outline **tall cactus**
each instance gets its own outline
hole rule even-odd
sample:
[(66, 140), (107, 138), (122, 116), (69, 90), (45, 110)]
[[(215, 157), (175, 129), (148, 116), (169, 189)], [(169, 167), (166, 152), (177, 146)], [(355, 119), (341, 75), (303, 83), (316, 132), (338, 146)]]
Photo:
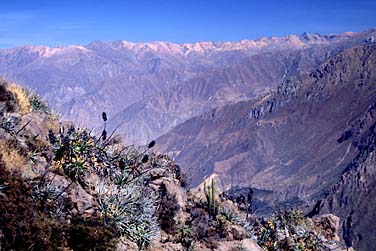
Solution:
[(211, 181), (211, 189), (212, 197), (211, 195), (212, 202), (211, 202), (213, 214), (213, 216), (216, 215), (217, 210), (216, 208), (215, 193), (215, 182), (213, 178)]
[(204, 182), (204, 191), (208, 206), (209, 214), (211, 217), (215, 217), (217, 213), (217, 207), (215, 199), (215, 183), (214, 179), (211, 180), (211, 184), (210, 186), (206, 186), (206, 182)]

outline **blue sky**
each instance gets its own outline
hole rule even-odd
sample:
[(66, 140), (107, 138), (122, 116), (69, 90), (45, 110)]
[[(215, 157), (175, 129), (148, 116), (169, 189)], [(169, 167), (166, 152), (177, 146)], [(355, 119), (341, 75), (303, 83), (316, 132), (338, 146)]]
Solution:
[(291, 1), (277, 0), (273, 1), (231, 0), (136, 0), (132, 1), (124, 0), (94, 0), (90, 1), (52, 0), (0, 0), (0, 48), (29, 44), (56, 46), (71, 44), (87, 44), (94, 40), (112, 41), (119, 40), (126, 40), (134, 42), (155, 41), (169, 41), (178, 43), (202, 41), (231, 41), (245, 39), (254, 39), (264, 36), (280, 36), (288, 34), (300, 34), (304, 32), (327, 34), (348, 31), (360, 31), (376, 27), (376, 0), (337, 0), (309, 0)]

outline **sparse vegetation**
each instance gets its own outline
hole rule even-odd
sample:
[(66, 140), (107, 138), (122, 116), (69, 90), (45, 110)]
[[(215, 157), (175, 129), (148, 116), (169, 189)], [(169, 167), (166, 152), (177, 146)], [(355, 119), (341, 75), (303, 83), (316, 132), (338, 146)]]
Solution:
[(215, 187), (215, 183), (214, 179), (211, 179), (211, 183), (210, 186), (206, 186), (206, 183), (204, 183), (204, 191), (207, 204), (208, 208), (209, 215), (214, 218), (217, 214), (218, 209), (216, 203), (216, 197), (215, 199), (216, 194)]
[(168, 193), (167, 189), (165, 184), (162, 184), (159, 189), (160, 197), (160, 206), (158, 210), (158, 218), (159, 224), (162, 230), (169, 234), (173, 234), (176, 230), (177, 225), (177, 221), (176, 217), (177, 215), (177, 211), (180, 209), (175, 197)]
[(18, 112), (21, 114), (26, 114), (30, 112), (30, 104), (29, 95), (27, 91), (23, 88), (18, 85), (11, 83), (12, 84), (8, 84), (7, 87), (8, 91), (9, 91), (15, 95), (17, 101), (18, 107)]
[[(103, 113), (104, 128), (101, 136), (96, 136), (86, 129), (73, 127), (52, 128), (42, 120), (36, 120), (44, 133), (34, 135), (32, 130), (28, 130), (29, 122), (35, 117), (48, 115), (50, 110), (38, 96), (27, 97), (25, 92), (12, 86), (7, 94), (9, 100), (16, 99), (18, 104), (28, 99), (31, 120), (25, 123), (17, 114), (1, 111), (0, 166), (0, 247), (6, 250), (115, 250), (120, 238), (136, 243), (140, 250), (147, 249), (157, 235), (163, 231), (169, 236), (167, 241), (179, 244), (187, 250), (193, 250), (196, 243), (200, 243), (210, 249), (216, 249), (221, 240), (236, 241), (252, 237), (265, 250), (324, 250), (325, 240), (313, 231), (298, 211), (280, 212), (267, 220), (248, 221), (249, 209), (246, 215), (217, 196), (214, 179), (204, 186), (203, 193), (198, 196), (186, 190), (189, 180), (186, 175), (168, 156), (155, 154), (150, 150), (157, 142), (152, 141), (144, 147), (124, 146), (119, 139), (106, 132), (107, 113)], [(18, 111), (26, 114), (28, 106), (22, 103)], [(56, 126), (57, 122), (52, 120), (51, 124)], [(246, 208), (252, 208), (250, 201)]]
[(10, 140), (6, 140), (8, 141), (0, 141), (0, 153), (2, 156), (2, 160), (9, 169), (16, 170), (21, 172), (25, 169), (27, 160), (23, 154), (15, 147), (14, 146), (14, 141)]
[(329, 240), (327, 240), (322, 236), (314, 231), (312, 226), (303, 216), (301, 210), (289, 210), (285, 211), (277, 211), (269, 219), (263, 219), (256, 224), (252, 231), (253, 237), (264, 250), (273, 251), (282, 250), (317, 251), (324, 251), (328, 250), (328, 245), (331, 244)]
[(99, 210), (106, 224), (115, 228), (122, 235), (137, 243), (138, 247), (142, 249), (148, 245), (156, 234), (158, 230), (156, 215), (155, 213), (157, 200), (155, 194), (153, 197), (153, 191), (147, 191), (143, 186), (129, 183), (127, 185), (119, 186), (112, 183), (101, 183), (96, 186), (98, 194), (98, 200)]
[[(50, 129), (47, 136), (47, 141), (42, 138), (35, 140), (40, 135), (30, 135), (30, 131), (20, 134), (16, 133), (26, 128), (28, 124), (21, 126), (18, 119), (12, 115), (3, 114), (1, 124), (6, 136), (1, 142), (1, 161), (4, 174), (0, 180), (3, 220), (0, 226), (2, 247), (19, 250), (49, 250), (58, 247), (69, 247), (75, 250), (91, 250), (91, 246), (98, 250), (112, 250), (121, 236), (137, 243), (140, 249), (145, 248), (157, 234), (159, 228), (156, 210), (159, 204), (159, 194), (147, 185), (153, 180), (154, 171), (158, 169), (161, 176), (171, 175), (171, 161), (165, 156), (159, 156), (148, 151), (156, 144), (153, 140), (145, 149), (139, 150), (132, 146), (123, 146), (115, 137), (94, 136), (86, 129), (71, 127), (67, 129), (62, 127), (57, 134), (55, 129)], [(36, 94), (29, 96), (25, 90), (14, 85), (8, 85), (9, 99), (15, 98), (18, 105), (17, 111), (22, 114), (40, 112), (48, 115), (51, 111)], [(74, 190), (86, 195), (85, 202), (91, 210), (87, 212), (77, 209), (77, 204), (70, 199)], [(35, 226), (31, 225), (28, 229), (14, 222), (21, 217), (25, 223), (34, 218)], [(25, 206), (17, 210), (10, 211), (17, 201), (24, 202)], [(22, 194), (12, 192), (22, 188), (13, 189), (13, 185), (19, 187), (25, 187)], [(103, 121), (107, 121), (107, 115), (102, 113)], [(41, 234), (42, 241), (33, 233)], [(13, 174), (18, 180), (9, 180)], [(22, 230), (11, 228), (21, 226)]]
[(15, 133), (17, 127), (16, 127), (18, 123), (18, 119), (17, 118), (13, 116), (9, 116), (8, 114), (4, 114), (1, 118), (1, 128), (5, 130), (8, 133)]
[(46, 114), (52, 114), (52, 112), (50, 108), (43, 100), (40, 96), (34, 93), (30, 95), (29, 96), (29, 102), (31, 111), (38, 111), (43, 112)]
[[(12, 83), (7, 83), (2, 80), (2, 83), (5, 88), (5, 90), (9, 92), (13, 97), (14, 102), (10, 102), (10, 104), (13, 103), (11, 108), (7, 112), (11, 111), (16, 112), (22, 115), (28, 114), (32, 112), (41, 112), (49, 116), (54, 118), (58, 118), (58, 115), (52, 111), (52, 110), (43, 99), (42, 97), (35, 93), (16, 84)], [(3, 95), (7, 95), (4, 92)]]
[(191, 250), (195, 239), (194, 238), (194, 234), (192, 230), (189, 225), (178, 225), (174, 234), (174, 241), (178, 243), (181, 243), (187, 250)]

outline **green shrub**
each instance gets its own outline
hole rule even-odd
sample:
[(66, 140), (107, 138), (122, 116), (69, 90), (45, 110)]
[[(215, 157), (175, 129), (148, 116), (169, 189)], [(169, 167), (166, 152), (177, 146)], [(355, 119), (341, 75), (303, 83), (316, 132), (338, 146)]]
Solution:
[(174, 242), (179, 243), (181, 243), (186, 249), (191, 250), (194, 242), (195, 241), (194, 237), (195, 235), (190, 226), (184, 225), (178, 225), (174, 237)]
[(34, 93), (30, 95), (29, 96), (30, 110), (33, 111), (42, 112), (49, 115), (53, 112), (51, 110), (49, 107), (43, 100), (40, 96)]
[(328, 250), (328, 241), (311, 229), (308, 223), (302, 214), (300, 210), (295, 210), (281, 211), (282, 210), (275, 212), (268, 220), (263, 220), (253, 228), (253, 238), (264, 250), (273, 251), (285, 250), (308, 251), (324, 251)]

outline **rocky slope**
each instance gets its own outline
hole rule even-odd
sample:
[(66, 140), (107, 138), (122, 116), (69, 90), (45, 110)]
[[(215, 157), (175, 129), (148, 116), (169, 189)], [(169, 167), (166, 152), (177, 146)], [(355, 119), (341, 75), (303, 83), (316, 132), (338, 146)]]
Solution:
[(368, 110), (362, 114), (349, 125), (347, 129), (337, 141), (341, 144), (349, 143), (359, 150), (358, 155), (350, 162), (344, 171), (340, 179), (323, 198), (315, 206), (310, 215), (320, 214), (326, 212), (334, 212), (342, 217), (343, 219), (340, 229), (348, 247), (354, 245), (356, 250), (367, 250), (375, 245), (376, 241), (376, 231), (374, 227), (374, 220), (376, 216), (376, 207), (374, 199), (376, 195), (376, 120), (376, 102), (370, 106)]
[[(145, 144), (148, 140), (173, 129), (157, 140), (160, 150), (174, 154), (178, 162), (192, 178), (192, 186), (197, 186), (207, 177), (216, 177), (216, 184), (223, 190), (232, 189), (231, 193), (236, 194), (251, 187), (255, 190), (254, 211), (258, 213), (270, 213), (275, 206), (300, 206), (309, 211), (315, 205), (311, 215), (322, 213), (337, 213), (341, 218), (341, 236), (347, 245), (363, 250), (375, 245), (373, 226), (374, 204), (369, 202), (374, 194), (374, 140), (376, 91), (375, 86), (375, 45), (372, 38), (375, 34), (375, 29), (366, 32), (324, 36), (308, 34), (230, 43), (202, 43), (179, 45), (163, 42), (134, 44), (122, 41), (113, 43), (94, 42), (86, 46), (71, 46), (62, 48), (24, 47), (0, 51), (0, 73), (37, 90), (67, 117), (93, 128), (102, 128), (103, 122), (100, 117), (103, 110), (109, 113), (108, 132), (117, 129), (127, 141)], [(3, 112), (12, 113), (20, 109), (12, 108), (16, 98), (1, 88), (0, 105), (5, 146), (10, 142), (21, 149), (20, 154), (12, 155), (13, 151), (8, 149), (2, 159), (8, 159), (7, 167), (22, 156), (17, 168), (27, 167), (25, 175), (40, 170), (25, 160), (34, 159), (35, 145), (27, 140), (48, 137), (47, 132), (42, 124), (52, 122), (45, 116), (34, 117), (28, 113), (3, 116)], [(183, 210), (186, 216), (200, 216), (194, 221), (181, 222), (182, 234), (187, 224), (203, 221), (212, 231), (202, 244), (208, 249), (221, 232), (207, 220), (207, 206), (198, 199)], [(188, 240), (179, 240), (179, 244), (169, 236), (165, 241), (179, 249)], [(87, 205), (81, 199), (68, 205), (67, 211)], [(60, 188), (72, 181), (59, 172)], [(195, 238), (202, 238), (202, 229), (194, 224)], [(52, 159), (50, 155), (35, 157), (44, 164)], [(226, 238), (239, 244), (230, 230)], [(78, 180), (74, 189), (86, 189)], [(3, 176), (9, 179), (9, 173), (3, 172)], [(23, 133), (13, 136), (19, 129)], [(58, 127), (56, 120), (51, 126)]]
[(104, 110), (115, 119), (108, 121), (112, 128), (120, 127), (119, 129), (131, 143), (145, 143), (148, 139), (157, 137), (181, 122), (211, 108), (230, 102), (252, 97), (266, 89), (277, 84), (283, 76), (293, 74), (298, 70), (306, 70), (320, 63), (336, 51), (341, 50), (370, 37), (375, 31), (371, 30), (366, 32), (323, 36), (314, 34), (293, 35), (282, 37), (261, 38), (255, 41), (245, 40), (238, 42), (206, 42), (191, 44), (175, 44), (164, 42), (140, 43), (136, 44), (124, 41), (105, 43), (99, 41), (83, 46), (72, 46), (57, 48), (52, 48), (41, 46), (28, 46), (4, 50), (0, 50), (0, 73), (8, 78), (33, 89), (46, 98), (49, 103), (66, 117), (78, 123), (94, 128), (101, 124), (100, 113)]
[[(244, 101), (218, 108), (186, 121), (158, 139), (161, 150), (176, 154), (176, 161), (189, 169), (194, 187), (207, 176), (215, 174), (224, 190), (235, 186), (244, 187), (252, 186), (266, 192), (261, 193), (258, 199), (262, 202), (268, 202), (270, 206), (280, 203), (292, 205), (309, 205), (329, 191), (333, 185), (340, 181), (342, 173), (346, 172), (360, 154), (373, 145), (373, 137), (361, 140), (360, 134), (367, 130), (372, 130), (375, 119), (372, 108), (376, 101), (375, 74), (376, 44), (370, 44), (355, 47), (340, 53), (326, 61), (316, 70), (308, 74), (301, 74), (285, 80), (275, 91), (255, 101)], [(353, 196), (359, 198), (359, 192), (366, 198), (371, 198), (366, 187), (362, 185), (356, 189), (346, 184), (343, 189), (354, 189), (343, 194), (339, 191), (331, 196)], [(357, 210), (355, 204), (348, 204), (341, 214), (347, 217), (351, 210)], [(375, 181), (371, 173), (367, 177), (367, 187), (371, 187)], [(260, 203), (260, 212), (267, 211), (264, 204)], [(355, 137), (355, 143), (347, 139)], [(338, 212), (338, 209), (322, 211)], [(370, 159), (368, 166), (375, 162)], [(363, 205), (365, 210), (369, 210), (368, 206)]]
[[(190, 192), (186, 190), (186, 179), (179, 167), (165, 155), (155, 154), (151, 149), (156, 143), (151, 141), (146, 148), (125, 147), (117, 137), (106, 137), (106, 133), (98, 137), (87, 129), (79, 128), (68, 122), (61, 122), (38, 97), (13, 84), (1, 80), (0, 86), (0, 247), (5, 250), (65, 250), (69, 251), (100, 250), (134, 251), (139, 250), (169, 250), (173, 251), (192, 250), (202, 251), (215, 250), (223, 251), (244, 250), (250, 251), (298, 249), (324, 251), (338, 241), (338, 217), (331, 215), (309, 218), (304, 218), (299, 210), (282, 211), (267, 220), (255, 217), (248, 217), (237, 209), (236, 204), (218, 196), (214, 181), (202, 191)], [(105, 123), (108, 117), (104, 113), (102, 117)]]

